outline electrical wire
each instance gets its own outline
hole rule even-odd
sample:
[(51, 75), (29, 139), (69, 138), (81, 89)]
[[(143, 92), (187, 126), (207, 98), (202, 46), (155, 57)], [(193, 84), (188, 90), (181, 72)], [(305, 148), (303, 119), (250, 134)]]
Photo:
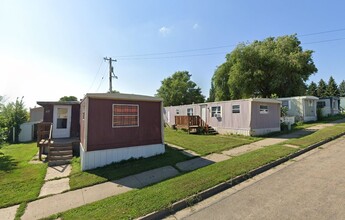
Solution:
[(102, 66), (104, 62), (103, 59), (102, 59), (97, 72), (90, 87), (87, 91), (89, 92), (92, 88), (95, 82), (97, 77), (100, 72)]

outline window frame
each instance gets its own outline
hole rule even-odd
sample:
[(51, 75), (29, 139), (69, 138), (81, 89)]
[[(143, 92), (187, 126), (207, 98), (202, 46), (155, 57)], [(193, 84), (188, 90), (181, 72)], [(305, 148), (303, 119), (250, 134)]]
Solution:
[[(326, 101), (317, 101), (317, 106), (315, 107), (320, 108), (321, 108), (321, 109), (326, 107)], [(322, 105), (319, 104), (323, 103), (322, 104)]]
[[(219, 114), (221, 118), (222, 114), (222, 107), (219, 105), (216, 106), (211, 106), (211, 117), (216, 117), (215, 114)], [(213, 110), (214, 108), (215, 110), (216, 111)]]
[[(269, 106), (267, 105), (262, 105), (264, 104), (261, 105), (260, 103), (259, 109), (259, 113), (262, 114), (269, 114)], [(262, 109), (262, 107), (268, 107), (266, 109)]]
[[(187, 116), (193, 116), (194, 114), (194, 109), (192, 108), (187, 108)], [(189, 111), (189, 110), (191, 110), (191, 115)]]
[[(241, 112), (241, 108), (240, 104), (232, 104), (232, 114), (240, 114)], [(238, 108), (233, 108), (236, 107), (237, 107), (238, 105)]]
[[(112, 128), (119, 128), (134, 127), (138, 127), (140, 126), (139, 121), (140, 121), (139, 118), (140, 114), (139, 113), (140, 111), (139, 104), (112, 104)], [(114, 116), (136, 116), (137, 118), (137, 124), (135, 125), (114, 125)], [(135, 115), (124, 114), (122, 115), (115, 115), (114, 110), (115, 106), (136, 106), (137, 108), (137, 114)]]
[[(280, 106), (285, 107), (288, 107), (286, 108), (290, 109), (290, 100), (282, 100), (282, 105)], [(284, 106), (283, 103), (283, 102), (287, 102), (287, 106)]]
[(175, 114), (178, 115), (180, 114), (180, 110), (178, 109), (176, 109)]

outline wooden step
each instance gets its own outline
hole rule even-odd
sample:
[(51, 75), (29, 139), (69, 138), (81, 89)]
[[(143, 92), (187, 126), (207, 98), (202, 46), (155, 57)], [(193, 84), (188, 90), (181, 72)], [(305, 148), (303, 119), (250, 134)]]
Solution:
[(50, 154), (50, 156), (54, 156), (69, 155), (73, 155), (73, 151), (71, 150), (54, 150), (52, 151), (51, 149)]
[(66, 160), (70, 160), (74, 157), (71, 155), (58, 155), (60, 156), (55, 155), (51, 155), (49, 158), (49, 161), (59, 161)]
[(50, 151), (59, 151), (72, 150), (73, 149), (72, 146), (68, 146), (60, 147), (51, 146), (50, 149)]

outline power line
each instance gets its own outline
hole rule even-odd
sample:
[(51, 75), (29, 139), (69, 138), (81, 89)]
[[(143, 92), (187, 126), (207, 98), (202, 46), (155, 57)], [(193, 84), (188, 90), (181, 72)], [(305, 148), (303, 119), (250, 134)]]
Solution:
[(102, 59), (97, 72), (90, 87), (87, 91), (90, 91), (94, 84), (94, 82), (95, 82), (97, 77), (100, 72), (100, 70), (103, 64), (103, 59)]
[(331, 39), (318, 41), (313, 42), (301, 43), (304, 44), (314, 44), (327, 42), (331, 42), (336, 41), (345, 40), (345, 38), (339, 38), (335, 39)]
[(308, 36), (317, 35), (329, 33), (336, 32), (345, 31), (345, 28), (341, 28), (343, 29), (339, 29), (324, 31), (318, 32), (306, 34), (298, 35), (300, 34), (296, 35), (300, 37)]
[(97, 88), (96, 92), (98, 92), (99, 89), (102, 84), (104, 78), (107, 72), (106, 73), (106, 68), (104, 72), (104, 73), (101, 79), (98, 87)]

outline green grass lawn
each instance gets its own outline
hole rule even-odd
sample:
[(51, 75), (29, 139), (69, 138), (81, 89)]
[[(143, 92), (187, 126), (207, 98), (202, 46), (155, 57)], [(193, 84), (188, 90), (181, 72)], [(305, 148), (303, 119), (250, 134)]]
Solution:
[(16, 144), (3, 146), (0, 150), (0, 207), (4, 207), (30, 200), (37, 198), (39, 194), (41, 187), (43, 184), (47, 166), (44, 164), (29, 164), (28, 161), (30, 161), (37, 152), (38, 148), (36, 147), (36, 143), (27, 143), (23, 144)]
[(158, 210), (168, 207), (173, 203), (225, 181), (254, 169), (270, 162), (274, 161), (295, 151), (297, 149), (277, 145), (268, 147), (239, 156), (232, 159), (217, 163), (197, 170), (159, 183), (139, 190), (135, 190), (116, 196), (112, 197), (87, 205), (66, 212), (58, 215), (64, 219), (132, 219), (149, 213)]
[(262, 138), (254, 137), (249, 137), (237, 135), (203, 135), (189, 134), (186, 132), (179, 130), (174, 130), (170, 128), (165, 128), (164, 132), (165, 134), (165, 142), (180, 146), (193, 151), (203, 156), (212, 153), (218, 152), (254, 142), (259, 140)]
[(313, 133), (309, 135), (299, 138), (295, 139), (291, 139), (283, 143), (287, 144), (290, 144), (302, 147), (304, 148), (316, 143), (317, 143), (328, 138), (333, 137), (344, 132), (345, 132), (345, 123), (343, 123), (333, 126), (324, 128)]
[(74, 158), (72, 162), (72, 171), (70, 177), (70, 185), (71, 189), (75, 189), (96, 184), (108, 181), (117, 179), (149, 170), (169, 165), (174, 165), (179, 162), (191, 159), (192, 158), (183, 154), (179, 151), (168, 147), (166, 147), (166, 151), (164, 154), (148, 158), (143, 159), (131, 160), (123, 162), (117, 163), (112, 164), (104, 167), (82, 172), (80, 169), (80, 158)]

